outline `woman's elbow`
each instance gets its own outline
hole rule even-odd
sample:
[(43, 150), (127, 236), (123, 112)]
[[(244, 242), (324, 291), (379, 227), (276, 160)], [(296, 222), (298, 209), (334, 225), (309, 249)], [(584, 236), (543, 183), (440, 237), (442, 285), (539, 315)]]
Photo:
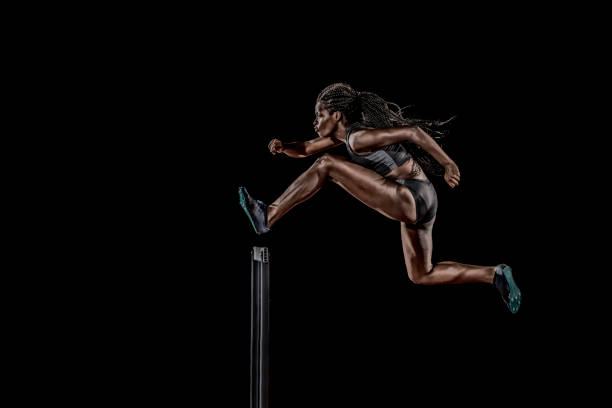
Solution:
[(405, 127), (403, 130), (405, 141), (412, 143), (418, 144), (422, 139), (422, 134), (424, 133), (422, 129), (416, 125), (412, 125), (412, 126)]

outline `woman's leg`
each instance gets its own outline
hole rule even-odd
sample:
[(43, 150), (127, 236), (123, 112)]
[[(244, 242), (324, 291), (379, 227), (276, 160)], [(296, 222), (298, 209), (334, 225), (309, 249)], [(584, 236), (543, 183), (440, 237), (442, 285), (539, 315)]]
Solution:
[(342, 157), (324, 154), (305, 172), (296, 179), (276, 201), (267, 207), (268, 225), (271, 226), (296, 205), (312, 197), (323, 185), (325, 181), (330, 180), (339, 185), (352, 195), (365, 204), (394, 220), (413, 223), (416, 217), (415, 202), (411, 192), (407, 188), (387, 179), (373, 171), (352, 162)]
[(414, 283), (427, 285), (444, 284), (455, 284), (475, 282), (480, 282), (493, 283), (495, 271), (495, 266), (480, 266), (470, 265), (453, 262), (442, 262), (438, 263), (434, 266), (431, 262), (432, 250), (432, 230), (435, 219), (420, 228), (414, 228), (401, 222), (401, 233), (404, 256), (407, 270), (409, 277)]

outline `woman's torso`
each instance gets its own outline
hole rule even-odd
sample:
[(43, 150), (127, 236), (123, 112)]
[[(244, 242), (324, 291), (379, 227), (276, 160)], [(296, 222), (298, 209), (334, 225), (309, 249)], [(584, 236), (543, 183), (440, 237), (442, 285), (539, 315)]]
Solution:
[(422, 170), (417, 161), (412, 158), (410, 154), (401, 143), (385, 146), (372, 151), (359, 154), (353, 151), (349, 143), (350, 133), (366, 127), (359, 123), (354, 123), (348, 127), (345, 142), (347, 146), (347, 150), (352, 161), (375, 171), (379, 174), (387, 178), (398, 179), (405, 179), (428, 180), (425, 174)]

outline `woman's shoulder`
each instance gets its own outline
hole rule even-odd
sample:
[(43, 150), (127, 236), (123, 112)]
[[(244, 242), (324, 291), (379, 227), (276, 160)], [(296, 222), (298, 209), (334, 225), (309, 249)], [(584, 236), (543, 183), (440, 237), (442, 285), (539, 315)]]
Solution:
[(347, 127), (346, 130), (346, 134), (347, 136), (355, 132), (362, 131), (375, 130), (376, 128), (364, 124), (360, 122), (355, 122)]
[(346, 134), (348, 135), (353, 132), (357, 130), (361, 129), (365, 127), (361, 122), (355, 122), (351, 124), (346, 128)]

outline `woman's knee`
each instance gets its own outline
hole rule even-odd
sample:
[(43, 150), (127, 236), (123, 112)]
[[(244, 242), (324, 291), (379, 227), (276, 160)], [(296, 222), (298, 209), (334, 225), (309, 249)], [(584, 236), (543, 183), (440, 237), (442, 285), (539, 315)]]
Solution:
[(407, 273), (408, 271), (408, 276), (411, 281), (412, 282), (416, 284), (422, 284), (422, 278), (423, 276), (422, 271), (417, 271), (413, 268), (408, 268)]
[(410, 280), (414, 283), (420, 285), (426, 285), (431, 283), (429, 276), (433, 270), (433, 267), (428, 268), (423, 265), (415, 265), (407, 267), (408, 276)]
[(325, 153), (319, 157), (315, 162), (315, 164), (316, 168), (320, 171), (327, 172), (334, 166), (335, 166), (339, 159), (335, 156), (327, 153)]

